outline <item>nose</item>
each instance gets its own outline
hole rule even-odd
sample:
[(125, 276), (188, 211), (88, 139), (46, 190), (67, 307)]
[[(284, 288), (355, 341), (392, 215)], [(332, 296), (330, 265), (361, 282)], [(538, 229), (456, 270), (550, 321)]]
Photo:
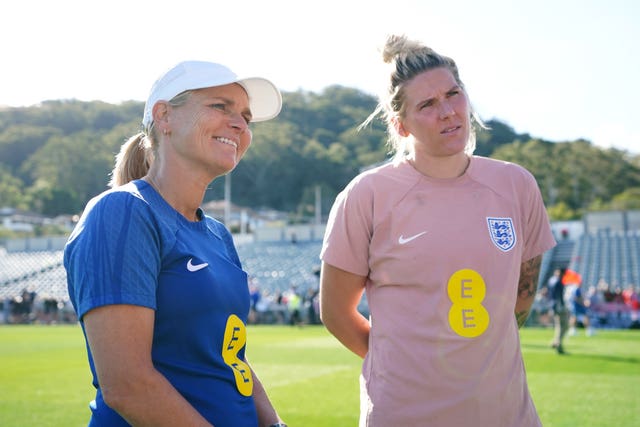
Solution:
[(238, 113), (234, 113), (229, 116), (229, 125), (240, 133), (245, 132), (248, 128), (248, 124), (242, 114)]
[(445, 119), (455, 114), (455, 112), (452, 106), (449, 102), (445, 100), (445, 101), (441, 102), (440, 107), (440, 118)]

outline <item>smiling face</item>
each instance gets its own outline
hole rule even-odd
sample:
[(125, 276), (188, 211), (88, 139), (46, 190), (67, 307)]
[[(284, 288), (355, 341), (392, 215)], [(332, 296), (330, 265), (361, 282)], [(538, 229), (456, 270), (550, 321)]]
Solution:
[(470, 136), (470, 107), (466, 93), (456, 81), (452, 73), (446, 68), (435, 68), (419, 74), (405, 84), (403, 110), (395, 125), (397, 132), (404, 137), (413, 136), (413, 147), (416, 156), (441, 157), (451, 156), (463, 152)]
[(211, 179), (229, 172), (235, 168), (251, 144), (252, 135), (248, 125), (251, 120), (248, 95), (238, 83), (223, 86), (194, 90), (185, 103), (178, 107), (169, 107), (167, 126), (171, 133), (172, 156), (192, 171), (201, 168)]

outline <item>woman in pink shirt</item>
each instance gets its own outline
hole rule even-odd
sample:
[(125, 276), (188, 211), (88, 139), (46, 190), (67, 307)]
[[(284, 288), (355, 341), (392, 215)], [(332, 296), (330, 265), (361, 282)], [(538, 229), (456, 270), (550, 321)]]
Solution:
[[(321, 256), (323, 262), (320, 288), (321, 318), (328, 329), (349, 349), (362, 358), (360, 426), (540, 426), (540, 421), (528, 390), (517, 329), (525, 323), (535, 296), (542, 253), (556, 245), (535, 178), (519, 165), (472, 155), (475, 144), (474, 125), (482, 125), (473, 111), (454, 61), (407, 37), (390, 36), (385, 46), (382, 58), (393, 66), (387, 95), (366, 122), (382, 113), (387, 123), (390, 142), (396, 153), (393, 161), (360, 174), (338, 195), (330, 215)], [(370, 320), (360, 314), (357, 307), (365, 291), (370, 311)]]

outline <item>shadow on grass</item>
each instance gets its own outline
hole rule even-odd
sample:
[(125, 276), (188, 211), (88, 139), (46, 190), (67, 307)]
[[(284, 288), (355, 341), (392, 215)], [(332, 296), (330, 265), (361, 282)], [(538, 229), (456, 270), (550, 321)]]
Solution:
[[(583, 351), (579, 349), (573, 351), (570, 349), (565, 349), (565, 353), (560, 356), (564, 357), (568, 357), (585, 360), (613, 362), (635, 364), (640, 364), (640, 358), (636, 357), (625, 357), (612, 355), (589, 353)], [(548, 345), (522, 343), (522, 349), (539, 350), (547, 351), (551, 353), (556, 351)]]

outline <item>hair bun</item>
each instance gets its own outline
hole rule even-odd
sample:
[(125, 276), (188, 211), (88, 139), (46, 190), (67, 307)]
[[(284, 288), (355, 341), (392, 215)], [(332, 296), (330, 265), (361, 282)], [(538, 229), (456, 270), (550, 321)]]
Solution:
[(386, 63), (391, 63), (394, 58), (401, 52), (407, 41), (406, 36), (390, 35), (387, 39), (382, 52), (383, 61)]
[(425, 47), (418, 42), (410, 40), (404, 35), (390, 35), (387, 39), (382, 52), (383, 61), (386, 63), (390, 63), (397, 57), (415, 50), (419, 50)]

